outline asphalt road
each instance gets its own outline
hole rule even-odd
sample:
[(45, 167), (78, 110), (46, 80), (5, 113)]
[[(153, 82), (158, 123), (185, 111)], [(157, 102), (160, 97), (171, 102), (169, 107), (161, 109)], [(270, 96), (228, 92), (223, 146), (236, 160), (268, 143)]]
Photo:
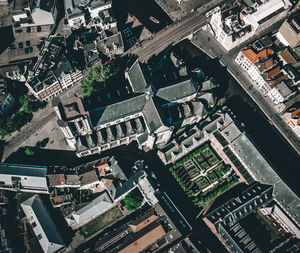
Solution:
[[(222, 65), (226, 66), (231, 75), (236, 79), (241, 86), (258, 106), (262, 111), (268, 119), (271, 124), (275, 127), (300, 156), (300, 144), (299, 139), (296, 135), (286, 123), (279, 115), (275, 110), (274, 106), (268, 102), (264, 96), (255, 88), (253, 87), (253, 83), (248, 74), (235, 62), (234, 57), (237, 52), (236, 48), (234, 51), (226, 52), (220, 44), (215, 40), (213, 36), (203, 31), (199, 31), (194, 37), (192, 41), (197, 46), (213, 58), (217, 57)], [(262, 35), (268, 32), (267, 30), (261, 34), (254, 37), (251, 39), (253, 40)], [(275, 26), (278, 24), (274, 24)]]
[[(50, 101), (46, 108), (41, 109), (35, 113), (33, 119), (27, 124), (20, 129), (20, 132), (13, 133), (12, 136), (7, 136), (3, 139), (6, 143), (4, 149), (2, 159), (2, 163), (11, 154), (23, 146), (25, 142), (30, 136), (34, 134), (40, 129), (48, 122), (52, 120), (56, 120), (56, 116), (54, 115), (52, 106)], [(80, 89), (81, 83), (77, 83), (71, 87), (66, 91), (61, 93), (59, 96), (61, 99), (66, 98)]]
[(190, 14), (189, 14), (187, 18), (182, 19), (182, 20), (177, 22), (153, 35), (149, 40), (144, 41), (140, 44), (137, 45), (126, 52), (126, 54), (133, 54), (138, 56), (140, 61), (146, 61), (152, 56), (159, 53), (167, 47), (177, 42), (186, 37), (194, 31), (200, 28), (206, 23), (206, 19), (199, 13), (196, 11)]

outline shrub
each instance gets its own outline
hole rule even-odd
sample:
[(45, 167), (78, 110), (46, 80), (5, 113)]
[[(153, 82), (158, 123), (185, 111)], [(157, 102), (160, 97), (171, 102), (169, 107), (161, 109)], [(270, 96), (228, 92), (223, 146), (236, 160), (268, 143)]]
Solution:
[(128, 210), (134, 210), (138, 208), (141, 204), (143, 199), (143, 197), (137, 188), (126, 195), (123, 201), (125, 206)]

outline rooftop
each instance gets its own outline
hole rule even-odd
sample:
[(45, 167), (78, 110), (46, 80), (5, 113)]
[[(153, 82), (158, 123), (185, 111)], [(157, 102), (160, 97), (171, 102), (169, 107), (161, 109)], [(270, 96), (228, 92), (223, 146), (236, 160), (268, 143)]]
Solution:
[(68, 98), (61, 101), (61, 105), (62, 105), (65, 118), (68, 120), (76, 119), (76, 118), (88, 115), (88, 112), (86, 112), (83, 106), (81, 99), (78, 97), (73, 96), (73, 97)]
[(86, 205), (75, 212), (72, 213), (66, 217), (66, 218), (68, 222), (71, 226), (74, 220), (78, 225), (80, 225), (86, 221), (99, 215), (112, 205), (112, 201), (111, 200), (106, 192), (105, 192), (100, 195), (100, 196), (96, 198), (91, 202)]
[(273, 54), (273, 51), (271, 49), (267, 49), (267, 48), (262, 50), (257, 53), (255, 53), (253, 49), (249, 48), (251, 49), (248, 49), (242, 50), (242, 53), (253, 63), (257, 62), (257, 61), (266, 57)]
[(78, 175), (80, 182), (82, 186), (85, 185), (90, 184), (95, 182), (99, 182), (99, 180), (95, 170), (91, 170), (91, 171), (86, 172)]
[(38, 239), (43, 251), (49, 253), (56, 252), (64, 247), (63, 241), (58, 233), (54, 224), (47, 212), (38, 195), (34, 195), (34, 196), (21, 203), (21, 206), (26, 216), (30, 222), (33, 228), (33, 232)]
[(139, 232), (141, 234), (137, 234), (133, 236), (133, 242), (132, 242), (124, 248), (118, 252), (121, 253), (137, 253), (142, 251), (152, 244), (156, 242), (159, 239), (166, 235), (166, 233), (163, 228), (159, 223), (152, 223), (143, 230)]

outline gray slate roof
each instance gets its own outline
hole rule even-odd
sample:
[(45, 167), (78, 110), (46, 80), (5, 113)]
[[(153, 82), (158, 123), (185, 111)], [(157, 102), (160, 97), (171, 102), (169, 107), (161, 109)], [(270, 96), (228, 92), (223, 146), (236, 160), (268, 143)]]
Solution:
[(40, 244), (44, 252), (50, 253), (55, 252), (64, 247), (63, 241), (58, 233), (54, 224), (38, 196), (39, 195), (35, 195), (20, 204), (26, 216), (32, 225), (34, 222), (36, 226), (33, 226), (33, 230), (34, 234), (38, 237)]
[(140, 64), (138, 60), (136, 60), (127, 73), (129, 78), (130, 83), (134, 92), (139, 93), (144, 92), (144, 90), (147, 85), (147, 83), (144, 77)]
[(108, 106), (96, 109), (90, 112), (90, 116), (92, 121), (92, 124), (95, 128), (95, 126), (104, 124), (120, 118), (126, 117), (127, 115), (131, 115), (138, 112), (142, 111), (143, 108), (146, 102), (145, 96), (144, 95), (140, 95), (138, 96), (109, 105)]
[(107, 193), (105, 192), (88, 204), (87, 205), (66, 217), (68, 219), (73, 220), (79, 225), (91, 218), (99, 215), (112, 205), (112, 202)]
[(157, 91), (156, 96), (159, 97), (164, 100), (171, 102), (176, 101), (183, 98), (187, 97), (196, 93), (197, 92), (197, 88), (195, 83), (191, 80), (193, 79), (190, 79), (174, 84), (161, 88)]
[(300, 226), (300, 200), (296, 194), (287, 186), (277, 174), (274, 170), (267, 162), (247, 136), (243, 132), (237, 139), (233, 141), (230, 145), (236, 152), (239, 157), (239, 159), (243, 161), (243, 163), (247, 165), (247, 169), (255, 180), (265, 184), (275, 185), (274, 194), (274, 198), (285, 211), (293, 218), (296, 223)]
[(155, 99), (150, 98), (146, 101), (145, 105), (143, 109), (143, 113), (147, 124), (151, 132), (154, 132), (159, 129), (159, 128), (164, 126), (163, 120), (162, 120), (161, 116), (158, 111), (158, 106), (154, 103)]

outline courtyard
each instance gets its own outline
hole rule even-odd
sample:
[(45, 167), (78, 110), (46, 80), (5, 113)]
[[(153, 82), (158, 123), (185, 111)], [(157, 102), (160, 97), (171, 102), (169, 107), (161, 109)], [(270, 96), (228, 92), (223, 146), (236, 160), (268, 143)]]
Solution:
[(111, 224), (123, 216), (122, 212), (121, 211), (117, 205), (106, 212), (96, 218), (85, 225), (80, 229), (81, 234), (86, 238), (87, 238)]
[(206, 143), (190, 154), (178, 161), (172, 166), (169, 169), (173, 176), (189, 197), (193, 198), (193, 202), (196, 206), (200, 206), (211, 200), (233, 186), (238, 180), (238, 179), (234, 172), (229, 165), (226, 165), (218, 156), (211, 146), (207, 143)]

